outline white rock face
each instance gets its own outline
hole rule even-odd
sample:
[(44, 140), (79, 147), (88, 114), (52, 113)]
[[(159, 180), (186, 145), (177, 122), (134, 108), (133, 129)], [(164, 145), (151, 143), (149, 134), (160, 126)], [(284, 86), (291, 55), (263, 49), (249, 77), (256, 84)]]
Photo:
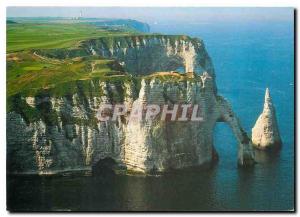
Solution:
[[(144, 70), (148, 73), (163, 69), (170, 72), (174, 67), (182, 66), (187, 71), (200, 69), (205, 71), (201, 75), (182, 80), (164, 80), (154, 77), (142, 81), (138, 92), (134, 82), (130, 81), (119, 82), (94, 80), (86, 81), (85, 85), (90, 92), (83, 92), (80, 86), (72, 95), (60, 96), (30, 96), (22, 100), (29, 106), (22, 112), (11, 111), (7, 115), (7, 144), (8, 166), (10, 173), (29, 173), (46, 174), (64, 171), (89, 170), (102, 159), (109, 157), (115, 160), (117, 164), (131, 170), (146, 173), (154, 171), (163, 172), (169, 170), (201, 165), (212, 162), (216, 158), (216, 151), (213, 145), (213, 131), (217, 122), (225, 122), (229, 124), (237, 140), (238, 146), (238, 164), (243, 165), (253, 165), (252, 144), (228, 102), (216, 93), (215, 78), (212, 64), (202, 42), (189, 39), (185, 40), (151, 36), (143, 38), (135, 37), (116, 38), (110, 48), (102, 41), (89, 41), (87, 48), (93, 55), (101, 55), (115, 58), (123, 63), (129, 71)], [(98, 122), (96, 118), (99, 106), (104, 103), (111, 103), (116, 101), (125, 103), (131, 109), (135, 103), (145, 105), (154, 104), (196, 104), (200, 107), (202, 122), (169, 122), (156, 119), (152, 121), (142, 120), (138, 122), (129, 121), (127, 114), (115, 121)]]
[(276, 114), (275, 110), (270, 94), (269, 90), (267, 87), (265, 95), (265, 99), (263, 111), (256, 122), (254, 127), (252, 129), (252, 142), (255, 148), (262, 149), (275, 148), (279, 148), (281, 145), (281, 140), (277, 123)]
[[(120, 118), (115, 122), (111, 121), (92, 123), (96, 116), (96, 108), (103, 103), (111, 102), (115, 85), (111, 83), (98, 83), (99, 87), (103, 88), (101, 97), (91, 95), (81, 96), (76, 94), (71, 97), (58, 97), (35, 98), (36, 102), (50, 103), (51, 112), (57, 114), (57, 121), (48, 123), (44, 118), (27, 123), (21, 115), (13, 112), (7, 114), (7, 135), (8, 153), (12, 173), (32, 173), (45, 174), (77, 170), (91, 170), (93, 165), (101, 159), (108, 157), (112, 158), (120, 165), (130, 170), (146, 173), (154, 171), (160, 172), (194, 166), (199, 166), (213, 161), (216, 157), (216, 152), (213, 145), (213, 132), (216, 122), (222, 121), (228, 123), (237, 139), (238, 145), (238, 164), (243, 165), (253, 164), (252, 145), (247, 135), (243, 130), (229, 103), (223, 97), (215, 95), (213, 85), (213, 79), (205, 72), (201, 77), (193, 80), (177, 81), (161, 81), (156, 78), (142, 82), (138, 98), (134, 99), (130, 83), (124, 84), (124, 92), (127, 93), (124, 102), (131, 105), (138, 104), (148, 105), (153, 104), (185, 104), (190, 103), (199, 105), (203, 121), (197, 122), (190, 121), (186, 122), (177, 121), (173, 122), (163, 121), (156, 119), (152, 121), (142, 120), (138, 122), (129, 120), (127, 116)], [(98, 84), (94, 82), (94, 87)]]
[(173, 122), (163, 121), (156, 119), (152, 121), (128, 122), (125, 139), (125, 156), (124, 161), (128, 168), (134, 170), (144, 172), (157, 171), (161, 172), (169, 170), (202, 165), (213, 161), (215, 152), (213, 144), (213, 132), (216, 122), (221, 121), (229, 124), (238, 142), (238, 163), (241, 165), (253, 164), (253, 154), (250, 140), (247, 135), (243, 130), (238, 119), (233, 112), (229, 103), (223, 97), (215, 95), (213, 89), (213, 79), (205, 72), (198, 80), (174, 83), (175, 82), (162, 82), (156, 79), (146, 82), (142, 82), (142, 86), (139, 97), (134, 103), (147, 105), (155, 103), (164, 104), (185, 104), (190, 103), (199, 105), (204, 122), (195, 122), (191, 121), (185, 122)]
[(173, 71), (181, 68), (186, 72), (197, 72), (202, 73), (206, 71), (214, 78), (214, 70), (210, 58), (205, 50), (204, 43), (198, 39), (193, 39), (186, 36), (174, 36), (152, 35), (147, 36), (133, 36), (113, 37), (110, 42), (100, 39), (86, 41), (82, 43), (82, 47), (87, 47), (91, 55), (97, 54), (109, 58), (114, 58), (121, 62), (127, 72), (132, 72), (136, 74), (146, 74), (163, 71)]

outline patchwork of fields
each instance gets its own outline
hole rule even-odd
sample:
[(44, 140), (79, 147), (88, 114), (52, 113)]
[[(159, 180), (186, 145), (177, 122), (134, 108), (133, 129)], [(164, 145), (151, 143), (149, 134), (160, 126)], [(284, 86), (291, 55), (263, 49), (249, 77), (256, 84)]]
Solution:
[[(127, 35), (138, 34), (138, 32), (131, 29), (125, 31), (124, 28), (117, 30), (112, 30), (105, 28), (98, 27), (94, 25), (86, 23), (17, 23), (9, 22), (7, 25), (7, 97), (17, 94), (35, 94), (41, 89), (50, 89), (62, 83), (66, 83), (71, 81), (86, 80), (92, 78), (99, 78), (104, 79), (108, 78), (117, 79), (122, 79), (126, 76), (122, 70), (122, 67), (113, 60), (105, 59), (99, 56), (83, 56), (79, 58), (68, 58), (62, 59), (48, 58), (37, 54), (34, 49), (75, 49), (81, 41), (91, 39), (103, 37), (123, 36)], [(61, 85), (64, 94), (69, 85)]]

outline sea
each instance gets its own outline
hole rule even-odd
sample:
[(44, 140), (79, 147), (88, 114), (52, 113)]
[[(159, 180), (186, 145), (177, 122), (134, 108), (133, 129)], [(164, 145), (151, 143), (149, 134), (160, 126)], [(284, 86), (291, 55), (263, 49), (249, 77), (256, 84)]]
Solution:
[(202, 39), (215, 67), (218, 93), (228, 99), (239, 118), (243, 126), (249, 134), (263, 108), (265, 89), (269, 88), (276, 110), (280, 133), (283, 141), (282, 149), (278, 152), (271, 152), (255, 151), (255, 158), (257, 163), (253, 169), (242, 169), (237, 166), (237, 143), (230, 128), (225, 123), (218, 123), (214, 132), (214, 143), (219, 156), (219, 162), (214, 166), (206, 169), (183, 171), (177, 173), (160, 176), (128, 176), (122, 175), (101, 179), (90, 176), (50, 176), (46, 177), (28, 176), (9, 177), (8, 182), (7, 201), (8, 209), (16, 211), (290, 211), (295, 209), (295, 176), (294, 172), (295, 160), (295, 134), (294, 94), (295, 86), (294, 63), (294, 21), (256, 21), (242, 22), (238, 20), (229, 22), (197, 22), (181, 24), (164, 22), (151, 24), (151, 31), (168, 34), (183, 34)]

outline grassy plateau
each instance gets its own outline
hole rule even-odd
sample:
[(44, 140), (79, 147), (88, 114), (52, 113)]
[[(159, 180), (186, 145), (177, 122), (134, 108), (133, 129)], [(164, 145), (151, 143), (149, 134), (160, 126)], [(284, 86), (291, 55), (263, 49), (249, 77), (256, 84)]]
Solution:
[[(90, 81), (107, 81), (116, 82), (122, 86), (125, 81), (129, 80), (134, 82), (138, 87), (141, 78), (149, 79), (156, 77), (162, 80), (175, 81), (179, 81), (187, 79), (192, 79), (194, 75), (183, 75), (173, 72), (158, 73), (146, 76), (134, 76), (127, 74), (121, 64), (113, 59), (108, 59), (98, 55), (92, 55), (87, 50), (89, 45), (81, 46), (85, 43), (92, 41), (99, 40), (109, 47), (117, 40), (120, 46), (128, 46), (139, 37), (152, 37), (153, 34), (139, 32), (135, 29), (124, 26), (118, 27), (99, 26), (97, 23), (73, 22), (72, 20), (54, 21), (48, 22), (48, 19), (35, 19), (29, 19), (7, 20), (7, 45), (6, 56), (7, 68), (6, 79), (8, 110), (13, 109), (18, 104), (23, 104), (14, 98), (22, 99), (27, 96), (36, 96), (42, 94), (61, 96), (71, 95), (79, 91), (86, 90), (90, 93)], [(194, 40), (185, 36), (174, 36), (168, 36), (171, 44), (175, 46), (175, 41), (179, 39)], [(159, 34), (155, 34), (155, 37), (166, 37)]]
[(36, 53), (35, 49), (49, 50), (52, 49), (76, 49), (79, 43), (84, 40), (106, 37), (110, 37), (130, 35), (138, 33), (129, 29), (126, 31), (123, 29), (119, 31), (106, 29), (89, 24), (79, 23), (13, 23), (9, 22), (7, 25), (7, 86), (7, 98), (16, 94), (29, 95), (35, 95), (41, 90), (51, 89), (57, 87), (63, 95), (65, 89), (75, 81), (81, 81), (95, 78), (102, 79), (110, 79), (124, 78), (128, 76), (123, 72), (122, 68), (116, 61), (109, 59), (105, 59), (99, 56), (85, 56), (73, 58), (66, 58), (62, 59), (56, 58), (47, 58)]

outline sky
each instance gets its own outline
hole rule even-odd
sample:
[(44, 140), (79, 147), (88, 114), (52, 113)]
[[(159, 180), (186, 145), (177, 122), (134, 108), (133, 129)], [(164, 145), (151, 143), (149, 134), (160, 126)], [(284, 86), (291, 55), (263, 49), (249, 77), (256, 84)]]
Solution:
[(97, 18), (112, 18), (133, 19), (149, 23), (177, 21), (182, 22), (197, 20), (202, 22), (217, 21), (215, 22), (250, 21), (292, 21), (294, 12), (293, 8), (202, 8), (196, 7), (182, 8), (144, 7), (131, 8), (121, 7), (7, 7), (7, 17), (46, 17), (44, 16), (53, 17), (74, 17), (79, 16), (81, 10), (83, 13), (83, 17), (90, 18), (92, 17)]

